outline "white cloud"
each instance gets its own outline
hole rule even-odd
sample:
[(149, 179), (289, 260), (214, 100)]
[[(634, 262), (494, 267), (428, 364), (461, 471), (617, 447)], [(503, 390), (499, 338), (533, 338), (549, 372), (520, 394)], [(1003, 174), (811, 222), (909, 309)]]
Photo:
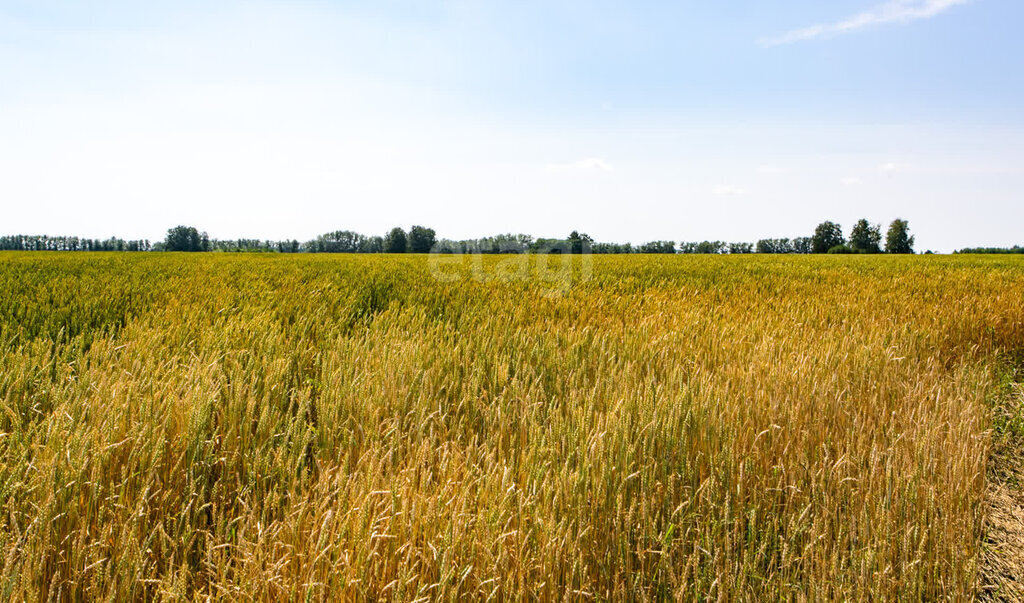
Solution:
[(890, 1), (863, 12), (851, 16), (838, 22), (818, 24), (790, 31), (776, 37), (760, 40), (763, 46), (774, 46), (821, 38), (829, 38), (875, 26), (887, 24), (902, 23), (931, 18), (956, 6), (969, 2), (971, 0), (890, 0)]
[(853, 176), (849, 176), (841, 179), (840, 181), (842, 185), (847, 186), (855, 186), (863, 184), (863, 181), (858, 177)]
[(715, 187), (712, 192), (717, 196), (739, 196), (744, 194), (745, 190), (743, 188), (733, 185), (726, 184)]
[(899, 166), (895, 163), (889, 162), (890, 163), (885, 163), (879, 166), (879, 171), (886, 175), (890, 175), (894, 173), (899, 170)]
[(550, 163), (545, 166), (544, 171), (548, 173), (590, 172), (613, 172), (613, 168), (608, 162), (603, 159), (595, 157), (584, 158), (570, 163)]

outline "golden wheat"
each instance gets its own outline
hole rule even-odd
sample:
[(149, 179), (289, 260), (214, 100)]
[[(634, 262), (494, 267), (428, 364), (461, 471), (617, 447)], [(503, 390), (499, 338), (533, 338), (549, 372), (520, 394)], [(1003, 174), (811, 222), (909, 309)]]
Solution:
[(738, 257), (449, 258), (440, 269), (429, 257), (37, 254), (0, 254), (0, 598), (11, 600), (239, 599), (444, 600), (459, 597), (486, 599), (923, 599), (971, 597), (977, 591), (994, 374), (1002, 355), (1024, 349), (1024, 262), (1012, 258)]

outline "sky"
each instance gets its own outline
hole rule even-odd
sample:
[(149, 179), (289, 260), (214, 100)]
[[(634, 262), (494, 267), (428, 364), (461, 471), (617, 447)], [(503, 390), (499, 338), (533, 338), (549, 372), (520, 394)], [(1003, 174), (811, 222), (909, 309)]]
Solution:
[(821, 220), (837, 220), (847, 232), (861, 216), (885, 226), (896, 217), (908, 219), (919, 250), (1024, 244), (1024, 3), (1012, 0), (735, 0), (729, 2), (625, 0), (407, 1), (162, 1), (0, 0), (0, 233), (161, 239), (170, 226), (189, 223), (217, 238), (308, 239), (339, 228), (380, 235), (394, 226), (425, 225), (455, 240), (508, 232), (557, 237), (579, 229), (600, 241), (697, 240), (755, 241), (760, 238), (807, 236)]

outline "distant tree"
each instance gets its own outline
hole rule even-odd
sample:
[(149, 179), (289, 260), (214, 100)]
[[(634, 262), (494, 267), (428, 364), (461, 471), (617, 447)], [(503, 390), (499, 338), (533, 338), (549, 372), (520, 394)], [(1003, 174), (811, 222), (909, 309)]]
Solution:
[(496, 235), (493, 239), (500, 253), (514, 253), (518, 254), (527, 252), (533, 242), (533, 237), (525, 234), (510, 234), (504, 234)]
[(432, 229), (420, 226), (412, 226), (409, 232), (408, 239), (408, 245), (410, 253), (417, 253), (422, 254), (429, 253), (436, 243), (436, 232)]
[(498, 244), (493, 237), (484, 237), (477, 239), (469, 239), (461, 242), (461, 245), (465, 252), (475, 254), (495, 254), (499, 253), (499, 249)]
[(652, 242), (645, 243), (638, 248), (638, 253), (651, 254), (676, 254), (675, 241), (650, 241)]
[(634, 249), (631, 243), (625, 243), (621, 244), (615, 243), (595, 243), (592, 250), (596, 254), (626, 254), (633, 253)]
[(758, 241), (756, 247), (756, 252), (760, 254), (788, 254), (794, 252), (793, 243), (787, 238), (779, 239), (763, 239)]
[[(205, 232), (201, 233), (194, 227), (186, 226), (178, 226), (168, 230), (163, 247), (166, 251), (194, 252), (207, 251), (211, 248), (209, 238)], [(102, 245), (103, 250), (111, 250), (110, 248), (115, 246), (112, 242), (108, 242)]]
[(369, 236), (362, 240), (359, 246), (358, 253), (383, 253), (385, 248), (385, 238), (380, 236)]
[(851, 254), (858, 253), (846, 244), (841, 245), (837, 245), (829, 249), (827, 253), (830, 254)]
[(405, 231), (399, 227), (395, 227), (388, 233), (384, 239), (383, 250), (386, 253), (405, 253), (407, 250), (407, 237)]
[(537, 238), (530, 246), (530, 253), (549, 254), (568, 254), (572, 253), (572, 241), (565, 239)]
[(43, 251), (62, 251), (66, 252), (81, 251), (120, 251), (124, 252), (147, 251), (152, 249), (148, 241), (140, 240), (126, 240), (115, 237), (105, 240), (98, 240), (68, 236), (28, 235), (11, 235), (9, 236), (0, 236), (0, 250)]
[(570, 253), (575, 254), (590, 253), (593, 242), (593, 238), (585, 233), (581, 234), (576, 231), (572, 231), (567, 239)]
[(837, 246), (845, 245), (846, 241), (842, 233), (842, 229), (840, 225), (834, 222), (828, 221), (819, 224), (811, 240), (812, 253), (827, 253), (833, 248)]
[(1011, 248), (982, 247), (974, 248), (966, 248), (953, 252), (956, 254), (1024, 254), (1024, 246), (1016, 245)]
[(328, 233), (321, 235), (315, 240), (307, 244), (308, 251), (315, 253), (355, 253), (359, 251), (359, 248), (365, 237), (358, 233), (347, 230), (341, 230)]
[(723, 254), (729, 252), (729, 244), (721, 241), (702, 241), (700, 242), (681, 242), (678, 246), (678, 253), (685, 254)]
[(754, 245), (751, 243), (730, 243), (728, 247), (730, 254), (750, 254), (754, 252)]
[[(443, 253), (451, 252), (449, 250), (457, 248), (466, 253), (495, 254), (522, 254), (531, 251), (539, 251), (543, 245), (535, 242), (532, 236), (523, 234), (515, 234), (507, 233), (484, 238), (459, 241), (441, 241), (434, 248)], [(569, 249), (569, 241), (561, 241), (558, 246)]]
[(792, 244), (793, 252), (799, 254), (808, 254), (812, 253), (812, 239), (809, 237), (799, 237), (792, 240)]
[(694, 253), (699, 254), (720, 254), (724, 253), (727, 247), (726, 243), (719, 241), (703, 241), (696, 244), (694, 249)]
[(886, 238), (886, 252), (894, 254), (913, 254), (914, 237), (909, 234), (908, 221), (896, 218), (891, 224), (888, 230)]
[(881, 240), (881, 225), (871, 225), (866, 219), (861, 219), (856, 223), (851, 232), (849, 242), (849, 246), (854, 252), (861, 253), (869, 253), (873, 254), (881, 252), (880, 244)]
[(441, 239), (436, 242), (434, 247), (432, 250), (433, 253), (448, 254), (455, 254), (463, 252), (463, 246), (461, 242), (448, 239)]

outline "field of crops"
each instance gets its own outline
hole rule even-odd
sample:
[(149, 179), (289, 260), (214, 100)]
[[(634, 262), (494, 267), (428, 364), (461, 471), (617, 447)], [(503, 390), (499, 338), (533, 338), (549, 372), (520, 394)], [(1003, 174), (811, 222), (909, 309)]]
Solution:
[(943, 257), (656, 256), (429, 258), (422, 256), (338, 256), (3, 253), (0, 257), (0, 592), (2, 600), (170, 598), (446, 600), (459, 596), (506, 599), (923, 599), (972, 597), (979, 588), (992, 408), (1004, 359), (1024, 349), (1024, 259)]

